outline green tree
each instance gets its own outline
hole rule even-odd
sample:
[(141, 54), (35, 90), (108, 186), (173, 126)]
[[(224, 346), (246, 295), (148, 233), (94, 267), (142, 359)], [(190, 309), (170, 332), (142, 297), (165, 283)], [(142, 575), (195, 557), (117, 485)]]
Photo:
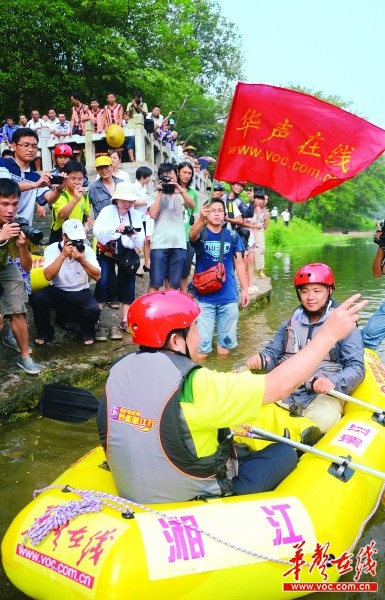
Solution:
[(103, 104), (107, 91), (114, 91), (124, 106), (130, 100), (135, 89), (140, 89), (147, 104), (161, 103), (166, 113), (170, 108), (176, 110), (177, 127), (183, 127), (183, 135), (205, 152), (217, 149), (223, 128), (223, 115), (230, 98), (230, 92), (241, 71), (242, 60), (239, 48), (239, 35), (221, 15), (218, 3), (213, 0), (141, 0), (129, 4), (124, 0), (115, 0), (112, 6), (110, 0), (52, 0), (48, 6), (41, 0), (10, 0), (0, 6), (0, 18), (2, 23), (4, 44), (0, 58), (0, 104), (2, 115), (13, 114), (16, 118), (22, 112), (29, 114), (34, 107), (44, 112), (51, 106), (61, 110), (70, 108), (69, 98), (71, 91), (78, 91), (86, 102), (95, 93)]

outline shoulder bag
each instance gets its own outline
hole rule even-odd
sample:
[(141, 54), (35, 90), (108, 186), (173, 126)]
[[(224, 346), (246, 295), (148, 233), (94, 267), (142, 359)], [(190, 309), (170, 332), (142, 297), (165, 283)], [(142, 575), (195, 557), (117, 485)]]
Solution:
[[(202, 295), (210, 294), (221, 289), (226, 279), (226, 271), (223, 263), (223, 259), (225, 236), (225, 232), (222, 228), (220, 242), (220, 250), (218, 262), (217, 264), (202, 272), (194, 274), (192, 282), (197, 292)], [(206, 232), (206, 238), (207, 236), (207, 230)]]
[[(121, 269), (128, 274), (135, 275), (140, 266), (140, 258), (138, 254), (135, 249), (125, 248), (122, 243), (121, 238), (119, 236), (117, 245), (118, 253), (118, 268)], [(132, 228), (132, 222), (130, 213), (128, 212), (129, 221)]]

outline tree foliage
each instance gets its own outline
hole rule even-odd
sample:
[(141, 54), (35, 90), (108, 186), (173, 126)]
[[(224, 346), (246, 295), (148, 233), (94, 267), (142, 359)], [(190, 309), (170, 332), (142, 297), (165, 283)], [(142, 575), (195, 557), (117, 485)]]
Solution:
[(9, 114), (16, 118), (23, 112), (28, 115), (34, 107), (44, 113), (51, 107), (68, 112), (70, 107), (69, 97), (72, 91), (78, 91), (87, 103), (92, 95), (98, 96), (102, 105), (108, 91), (114, 91), (119, 101), (126, 105), (136, 89), (141, 90), (148, 107), (160, 102), (164, 112), (176, 110), (176, 128), (182, 127), (183, 137), (187, 137), (205, 153), (217, 151), (223, 127), (223, 116), (228, 108), (231, 92), (237, 79), (241, 77), (242, 56), (239, 48), (239, 33), (221, 16), (219, 4), (214, 0), (138, 0), (130, 4), (125, 0), (52, 0), (49, 5), (41, 0), (9, 0), (0, 6), (4, 42), (0, 58), (0, 106), (3, 117)]

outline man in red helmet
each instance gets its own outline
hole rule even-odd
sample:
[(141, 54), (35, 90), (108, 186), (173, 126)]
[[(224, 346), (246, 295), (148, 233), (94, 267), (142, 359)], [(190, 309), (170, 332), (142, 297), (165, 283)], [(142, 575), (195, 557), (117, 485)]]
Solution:
[(191, 297), (177, 290), (167, 290), (144, 295), (132, 303), (128, 311), (128, 321), (134, 343), (139, 344), (139, 349), (114, 363), (110, 371), (97, 419), (100, 439), (107, 452), (107, 460), (119, 494), (138, 502), (163, 502), (191, 500), (200, 496), (222, 496), (272, 490), (296, 467), (296, 455), (290, 446), (280, 443), (269, 445), (260, 452), (247, 452), (239, 460), (234, 450), (229, 424), (257, 421), (261, 405), (274, 402), (284, 397), (312, 375), (326, 353), (355, 328), (359, 309), (368, 303), (363, 301), (354, 306), (359, 294), (352, 297), (332, 313), (314, 340), (296, 355), (279, 365), (274, 373), (260, 376), (249, 373), (221, 373), (201, 367), (196, 363), (199, 344), (197, 321), (199, 307)]
[[(292, 314), (279, 328), (274, 338), (262, 352), (252, 356), (247, 362), (248, 369), (270, 372), (283, 362), (300, 351), (316, 336), (316, 340), (330, 317), (340, 304), (331, 298), (335, 286), (334, 275), (330, 268), (322, 263), (313, 263), (302, 266), (295, 275), (294, 284), (300, 304)], [(341, 417), (343, 410), (343, 401), (327, 395), (333, 388), (348, 395), (364, 378), (364, 350), (360, 332), (357, 327), (347, 337), (340, 340), (323, 356), (309, 378), (278, 404), (296, 414), (305, 416), (315, 422), (322, 432), (328, 431)]]
[(50, 172), (54, 175), (61, 175), (64, 167), (67, 163), (73, 156), (73, 152), (71, 147), (67, 144), (57, 144), (54, 149), (53, 153), (56, 167)]

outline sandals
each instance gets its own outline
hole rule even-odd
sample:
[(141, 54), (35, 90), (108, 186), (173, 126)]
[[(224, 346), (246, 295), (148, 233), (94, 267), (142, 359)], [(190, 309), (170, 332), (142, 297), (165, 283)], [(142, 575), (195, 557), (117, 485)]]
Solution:
[(47, 344), (49, 340), (42, 338), (36, 338), (35, 337), (34, 342), (35, 345), (40, 347), (45, 345)]
[(127, 321), (123, 320), (120, 322), (119, 329), (122, 331), (126, 331), (124, 332), (130, 333), (130, 329), (129, 329)]
[(114, 310), (118, 310), (120, 306), (119, 302), (107, 302), (107, 304), (110, 308)]
[(94, 339), (92, 338), (88, 338), (88, 337), (83, 339), (83, 344), (86, 346), (90, 346), (94, 344)]

